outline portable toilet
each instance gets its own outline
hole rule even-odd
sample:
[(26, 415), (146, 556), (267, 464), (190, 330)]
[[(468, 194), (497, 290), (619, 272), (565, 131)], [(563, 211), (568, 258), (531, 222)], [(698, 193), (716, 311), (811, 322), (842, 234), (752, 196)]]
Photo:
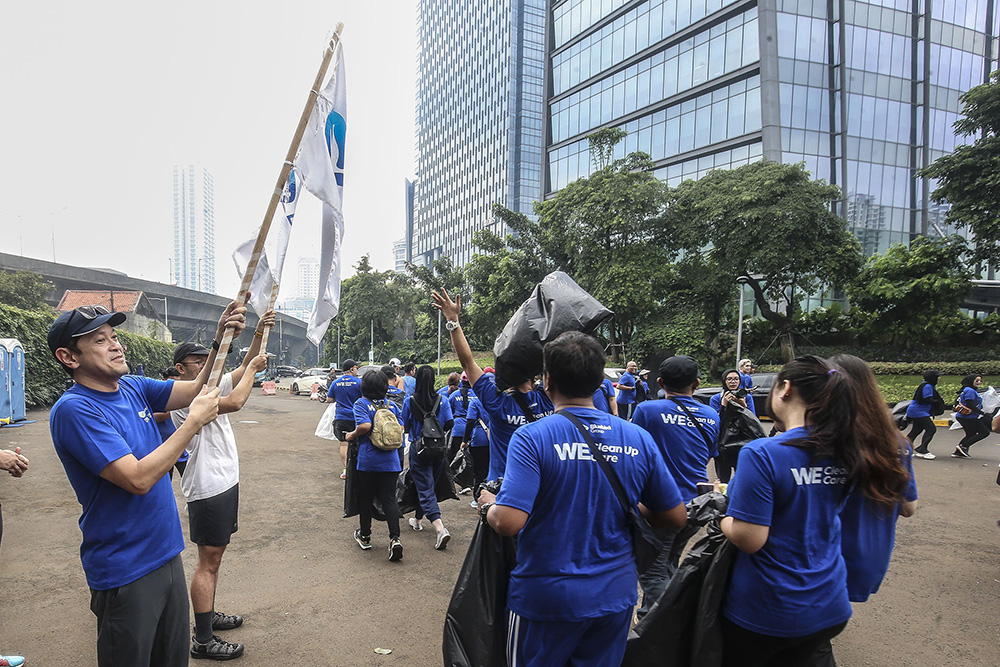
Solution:
[(16, 339), (0, 339), (0, 396), (0, 422), (10, 423), (25, 420), (26, 416), (25, 385), (25, 357), (23, 345)]

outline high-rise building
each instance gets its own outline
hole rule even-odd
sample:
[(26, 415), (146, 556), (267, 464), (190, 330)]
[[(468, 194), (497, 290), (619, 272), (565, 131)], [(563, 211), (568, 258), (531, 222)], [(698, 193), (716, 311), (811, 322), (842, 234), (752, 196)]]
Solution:
[(658, 176), (671, 183), (764, 158), (785, 163), (804, 162), (813, 176), (841, 186), (843, 197), (836, 208), (862, 240), (867, 253), (885, 250), (891, 242), (908, 242), (914, 235), (946, 233), (939, 211), (928, 202), (933, 185), (915, 176), (916, 172), (963, 141), (951, 129), (960, 112), (959, 94), (983, 82), (998, 64), (999, 0), (655, 0), (553, 0), (549, 5), (550, 37), (547, 62), (550, 74), (546, 99), (545, 197), (592, 171), (586, 136), (601, 127), (619, 127), (629, 132), (614, 157), (639, 150), (651, 154)]
[(214, 184), (211, 173), (203, 167), (191, 165), (185, 168), (174, 165), (173, 170), (173, 239), (172, 280), (175, 285), (215, 294)]
[(406, 239), (401, 239), (393, 243), (394, 269), (395, 273), (406, 273)]
[(297, 270), (298, 288), (297, 295), (298, 299), (309, 300), (315, 300), (318, 294), (319, 280), (319, 263), (315, 258), (299, 257), (297, 263)]
[(454, 2), (450, 0), (420, 0), (418, 12), (418, 29), (421, 44), (418, 63), (416, 131), (418, 178), (413, 206), (414, 221), (407, 239), (411, 261), (422, 265), (446, 254), (459, 266), (472, 259), (472, 234), (483, 228), (505, 233), (492, 211), (494, 203), (530, 215), (532, 202), (540, 198), (543, 104), (543, 80), (546, 0), (497, 0), (493, 2)]

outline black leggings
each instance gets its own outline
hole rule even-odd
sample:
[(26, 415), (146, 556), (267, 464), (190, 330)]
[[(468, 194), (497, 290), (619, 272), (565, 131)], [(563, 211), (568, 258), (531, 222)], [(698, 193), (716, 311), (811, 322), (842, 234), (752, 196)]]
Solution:
[(914, 443), (917, 435), (923, 432), (923, 437), (921, 443), (915, 448), (926, 454), (928, 445), (936, 433), (936, 427), (933, 422), (932, 417), (927, 417), (921, 417), (911, 418), (912, 428), (908, 436), (909, 440)]
[(745, 629), (726, 618), (722, 618), (723, 647), (722, 666), (729, 667), (811, 667), (815, 653), (820, 646), (839, 634), (846, 627), (847, 621), (803, 637), (778, 637), (761, 634)]
[(959, 443), (959, 445), (967, 450), (974, 444), (984, 439), (989, 436), (990, 430), (982, 418), (978, 419), (957, 419), (965, 431), (965, 435)]
[(370, 536), (372, 520), (372, 503), (375, 498), (379, 500), (386, 518), (390, 539), (398, 539), (400, 535), (400, 513), (396, 498), (396, 484), (400, 473), (394, 472), (371, 472), (358, 470), (357, 475), (357, 484), (356, 491), (359, 513), (359, 526), (362, 536)]

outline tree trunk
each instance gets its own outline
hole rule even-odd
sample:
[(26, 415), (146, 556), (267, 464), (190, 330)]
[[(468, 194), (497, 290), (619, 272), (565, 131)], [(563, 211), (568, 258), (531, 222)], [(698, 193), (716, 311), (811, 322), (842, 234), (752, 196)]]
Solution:
[(790, 331), (783, 331), (780, 335), (780, 344), (783, 362), (786, 363), (792, 360), (797, 356), (796, 354), (794, 338), (794, 332)]

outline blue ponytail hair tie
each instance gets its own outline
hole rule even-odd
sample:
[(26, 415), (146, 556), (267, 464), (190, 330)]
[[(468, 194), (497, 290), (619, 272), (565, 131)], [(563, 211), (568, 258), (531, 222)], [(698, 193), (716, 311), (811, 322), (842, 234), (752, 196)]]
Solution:
[(831, 369), (827, 371), (827, 376), (830, 376), (838, 372), (838, 369)]

